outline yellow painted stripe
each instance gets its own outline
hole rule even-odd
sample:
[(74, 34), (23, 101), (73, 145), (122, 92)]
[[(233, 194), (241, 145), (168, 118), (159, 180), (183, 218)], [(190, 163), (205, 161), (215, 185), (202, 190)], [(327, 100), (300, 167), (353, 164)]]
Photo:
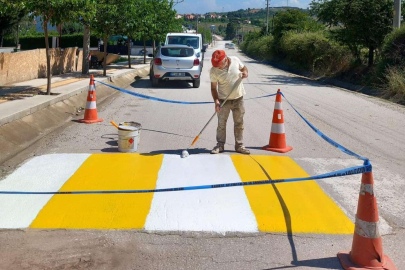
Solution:
[[(32, 228), (59, 228), (82, 229), (143, 229), (151, 205), (153, 193), (145, 194), (103, 194), (69, 195), (55, 195), (40, 212), (36, 218), (30, 226)], [(146, 155), (119, 153), (121, 154), (92, 154), (76, 172), (63, 186), (59, 191), (100, 190), (155, 189), (157, 178), (162, 162), (163, 155), (150, 156)]]
[[(352, 234), (354, 230), (354, 225), (338, 206), (323, 191), (315, 181), (302, 181), (304, 182), (284, 183), (271, 185), (249, 186), (245, 187), (245, 191), (247, 195), (251, 208), (255, 215), (258, 225), (260, 231), (267, 232), (315, 233), (336, 234)], [(268, 179), (267, 175), (272, 179), (284, 179), (310, 176), (304, 170), (289, 157), (279, 156), (249, 156), (233, 155), (231, 158), (243, 182), (245, 182)]]

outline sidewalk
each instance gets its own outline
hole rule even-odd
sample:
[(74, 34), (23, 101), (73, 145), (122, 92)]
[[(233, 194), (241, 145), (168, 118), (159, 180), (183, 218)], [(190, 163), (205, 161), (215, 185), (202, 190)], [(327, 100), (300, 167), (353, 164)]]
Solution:
[[(46, 95), (47, 82), (47, 78), (41, 78), (0, 87), (0, 126), (22, 118), (44, 108), (88, 90), (89, 80), (89, 75), (84, 75), (78, 72), (52, 76), (52, 82), (51, 95)], [(149, 68), (149, 62), (151, 58), (147, 58), (147, 63), (143, 65), (143, 57), (131, 57), (133, 66), (130, 70), (127, 66), (127, 61), (113, 64), (107, 66), (107, 77), (102, 77), (103, 69), (91, 69), (90, 74), (95, 76), (98, 80), (108, 82), (116, 79), (134, 71), (136, 69), (145, 68)]]

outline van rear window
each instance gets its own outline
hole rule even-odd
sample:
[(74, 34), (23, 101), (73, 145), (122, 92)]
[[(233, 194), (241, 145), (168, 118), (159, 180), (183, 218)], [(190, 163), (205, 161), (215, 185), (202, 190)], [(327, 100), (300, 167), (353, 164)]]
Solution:
[(198, 49), (199, 47), (199, 37), (193, 36), (168, 36), (168, 44), (188, 45), (193, 47), (194, 49)]
[(194, 55), (194, 50), (191, 48), (161, 48), (161, 54), (165, 56), (174, 57), (189, 57)]

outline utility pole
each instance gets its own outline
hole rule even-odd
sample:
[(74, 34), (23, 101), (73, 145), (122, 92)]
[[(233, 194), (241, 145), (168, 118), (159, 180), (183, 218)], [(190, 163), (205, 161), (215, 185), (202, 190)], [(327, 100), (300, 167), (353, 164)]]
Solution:
[(196, 23), (196, 33), (198, 33), (198, 17), (196, 14), (196, 20), (197, 18)]
[(401, 0), (395, 0), (394, 3), (394, 16), (393, 27), (396, 28), (400, 28), (401, 24)]
[(267, 9), (266, 24), (266, 34), (268, 34), (269, 22), (269, 0), (267, 0)]

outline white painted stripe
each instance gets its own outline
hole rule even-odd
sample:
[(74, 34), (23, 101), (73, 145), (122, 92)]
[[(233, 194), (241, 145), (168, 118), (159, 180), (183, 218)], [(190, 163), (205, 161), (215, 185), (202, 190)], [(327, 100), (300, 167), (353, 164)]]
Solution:
[(282, 110), (282, 103), (280, 102), (275, 102), (274, 110), (275, 109)]
[(280, 134), (284, 134), (285, 133), (285, 129), (284, 124), (272, 123), (271, 132), (272, 133)]
[[(160, 193), (155, 193), (153, 199), (150, 211), (145, 224), (145, 230), (186, 231), (206, 231), (223, 233), (232, 231), (245, 232), (258, 232), (257, 222), (251, 209), (243, 187), (232, 187), (234, 188), (176, 192)], [(183, 159), (178, 155), (165, 155), (163, 161), (158, 177), (156, 188), (166, 188), (176, 186), (187, 186), (224, 183), (241, 181), (230, 157), (226, 155), (193, 155)]]
[(95, 85), (91, 85), (90, 84), (88, 92), (89, 91), (95, 91)]
[(361, 183), (360, 193), (361, 195), (365, 195), (366, 192), (370, 194), (371, 195), (375, 196), (374, 190), (373, 189), (373, 185), (371, 184), (367, 184)]
[(96, 101), (88, 101), (86, 107), (86, 109), (96, 109)]
[(378, 238), (381, 236), (379, 230), (379, 222), (370, 222), (364, 221), (360, 219), (356, 216), (355, 223), (355, 232), (359, 235), (366, 238), (374, 238), (372, 239)]
[[(62, 186), (74, 173), (91, 154), (53, 154), (51, 155), (46, 155), (33, 158), (0, 182), (0, 190), (7, 191), (58, 191)], [(27, 228), (36, 217), (39, 212), (51, 198), (53, 195), (0, 195), (0, 228)]]

